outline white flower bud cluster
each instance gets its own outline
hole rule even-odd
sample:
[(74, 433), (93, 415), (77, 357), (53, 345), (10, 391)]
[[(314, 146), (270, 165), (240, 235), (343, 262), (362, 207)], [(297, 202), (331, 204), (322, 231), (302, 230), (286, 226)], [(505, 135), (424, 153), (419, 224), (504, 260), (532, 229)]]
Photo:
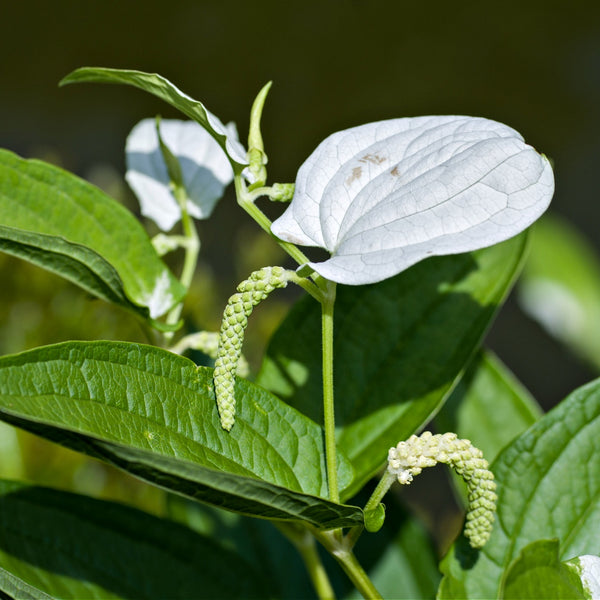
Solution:
[(467, 483), (469, 504), (466, 517), (465, 534), (473, 547), (480, 548), (485, 544), (491, 534), (497, 498), (495, 492), (496, 486), (492, 472), (488, 468), (488, 463), (483, 457), (481, 451), (473, 446), (469, 440), (458, 439), (456, 433), (434, 434), (425, 431), (421, 436), (412, 436), (407, 440), (390, 449), (388, 455), (388, 471), (396, 476), (400, 484), (409, 484), (424, 468), (433, 466), (439, 462), (450, 465)]
[(248, 319), (254, 307), (268, 296), (274, 289), (285, 287), (288, 282), (288, 272), (281, 267), (266, 267), (252, 273), (248, 279), (240, 283), (237, 288), (238, 292), (230, 297), (224, 312), (219, 339), (218, 355), (215, 361), (214, 380), (216, 399), (222, 427), (230, 432), (235, 420), (235, 400), (234, 391), (235, 375), (241, 353), (245, 330), (248, 323)]

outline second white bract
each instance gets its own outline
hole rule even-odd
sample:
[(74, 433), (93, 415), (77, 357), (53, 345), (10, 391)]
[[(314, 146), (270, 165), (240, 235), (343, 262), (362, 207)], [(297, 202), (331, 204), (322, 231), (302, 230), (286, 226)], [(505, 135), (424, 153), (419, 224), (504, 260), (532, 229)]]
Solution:
[[(160, 129), (162, 139), (172, 153), (180, 163), (184, 185), (189, 199), (186, 209), (193, 218), (204, 219), (210, 215), (217, 201), (224, 194), (224, 188), (233, 180), (233, 170), (227, 157), (220, 146), (202, 126), (193, 121), (161, 120)], [(154, 119), (145, 119), (138, 123), (131, 132), (126, 141), (127, 180), (139, 200), (142, 214), (154, 220), (163, 231), (169, 231), (181, 218), (181, 210), (171, 191), (167, 168), (161, 152)], [(230, 126), (229, 134), (236, 141), (237, 137), (234, 127)]]
[(317, 273), (334, 282), (354, 285), (374, 283), (395, 275), (428, 256), (461, 253), (489, 246), (514, 236), (532, 224), (547, 208), (554, 192), (554, 179), (549, 161), (524, 142), (519, 133), (504, 125), (487, 119), (462, 116), (428, 116), (376, 122), (335, 133), (324, 140), (302, 165), (297, 175), (295, 193), (289, 208), (272, 225), (272, 232), (281, 239), (296, 244), (326, 248), (332, 257), (321, 263), (308, 263)]

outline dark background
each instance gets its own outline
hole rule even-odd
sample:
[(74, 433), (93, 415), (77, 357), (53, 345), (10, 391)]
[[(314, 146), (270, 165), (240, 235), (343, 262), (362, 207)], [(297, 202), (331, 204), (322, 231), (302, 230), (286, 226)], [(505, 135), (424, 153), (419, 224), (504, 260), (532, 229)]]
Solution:
[[(267, 80), (275, 81), (262, 120), (271, 181), (292, 181), (298, 167), (323, 137), (337, 130), (375, 120), (425, 114), (469, 114), (497, 119), (519, 130), (530, 144), (554, 159), (557, 188), (552, 210), (574, 222), (599, 249), (596, 179), (600, 166), (600, 1), (525, 0), (496, 2), (349, 0), (238, 2), (222, 0), (158, 2), (55, 0), (51, 2), (5, 2), (2, 7), (0, 122), (0, 145), (23, 155), (50, 159), (85, 177), (102, 169), (123, 174), (125, 136), (138, 120), (158, 113), (170, 118), (178, 115), (160, 101), (133, 89), (89, 84), (58, 89), (57, 81), (78, 66), (105, 66), (159, 72), (226, 121), (236, 121), (242, 138), (246, 136), (249, 109), (255, 94)], [(514, 302), (508, 302), (490, 334), (489, 343), (545, 406), (554, 403), (593, 375), (520, 313)], [(204, 257), (231, 288), (230, 240), (249, 223), (228, 195), (218, 208), (214, 221), (200, 226)]]

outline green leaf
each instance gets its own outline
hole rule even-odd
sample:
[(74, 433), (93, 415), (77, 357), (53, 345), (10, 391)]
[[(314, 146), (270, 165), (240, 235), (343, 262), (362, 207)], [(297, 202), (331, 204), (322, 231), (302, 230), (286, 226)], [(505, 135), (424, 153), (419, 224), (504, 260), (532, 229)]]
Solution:
[(507, 572), (500, 597), (503, 600), (537, 600), (541, 599), (572, 600), (591, 598), (585, 594), (581, 580), (574, 569), (559, 560), (559, 545), (557, 540), (540, 540), (525, 547)]
[(67, 278), (95, 296), (120, 305), (146, 317), (157, 317), (163, 314), (183, 297), (185, 291), (159, 258), (142, 226), (130, 212), (96, 187), (61, 169), (38, 160), (25, 160), (8, 151), (0, 150), (0, 250), (19, 257)]
[(129, 85), (147, 92), (161, 99), (179, 110), (191, 119), (199, 123), (219, 144), (227, 156), (235, 173), (239, 175), (247, 164), (245, 152), (235, 135), (222, 124), (218, 118), (207, 110), (202, 103), (191, 98), (166, 79), (158, 74), (146, 73), (139, 71), (92, 67), (84, 67), (75, 70), (61, 80), (60, 85), (85, 82), (107, 83)]
[(502, 451), (492, 466), (498, 485), (498, 504), (497, 521), (489, 541), (480, 552), (470, 549), (464, 538), (459, 539), (441, 565), (445, 576), (440, 589), (440, 598), (496, 598), (499, 593), (503, 573), (525, 546), (539, 539), (557, 538), (560, 543), (560, 560), (584, 554), (600, 554), (600, 539), (597, 534), (600, 529), (600, 390), (599, 379), (573, 392), (558, 406), (538, 421)]
[[(354, 287), (339, 286), (335, 310), (334, 373), (338, 448), (352, 460), (356, 475), (353, 484), (341, 494), (348, 499), (369, 479), (384, 462), (388, 449), (421, 428), (440, 407), (473, 354), (496, 311), (510, 288), (519, 269), (527, 239), (522, 235), (494, 247), (468, 254), (428, 259), (393, 278), (374, 285)], [(318, 304), (307, 298), (297, 304), (275, 334), (269, 345), (257, 382), (274, 392), (317, 422), (322, 422), (320, 359), (320, 312)]]
[(600, 261), (594, 249), (575, 228), (557, 217), (545, 216), (535, 227), (532, 237), (531, 252), (524, 266), (523, 277), (518, 288), (520, 301), (525, 310), (545, 327), (551, 334), (571, 348), (576, 353), (600, 370)]
[(14, 598), (128, 598), (132, 599), (265, 597), (263, 580), (241, 555), (179, 525), (115, 503), (90, 499), (83, 496), (0, 480), (0, 590)]
[[(190, 360), (158, 348), (121, 342), (70, 342), (41, 348), (0, 359), (0, 419), (54, 441), (113, 463), (145, 480), (193, 498), (243, 513), (272, 519), (305, 520), (319, 527), (334, 527), (362, 523), (362, 513), (359, 508), (327, 502), (322, 428), (266, 391), (243, 380), (237, 382), (238, 418), (231, 434), (222, 430), (216, 409), (212, 379), (213, 369), (195, 366)], [(338, 476), (347, 485), (353, 474), (342, 457)]]
[(533, 424), (542, 414), (541, 408), (498, 358), (489, 352), (479, 352), (435, 419), (437, 431), (455, 431), (459, 437), (468, 439), (483, 452), (484, 456), (489, 462), (493, 461), (502, 448)]

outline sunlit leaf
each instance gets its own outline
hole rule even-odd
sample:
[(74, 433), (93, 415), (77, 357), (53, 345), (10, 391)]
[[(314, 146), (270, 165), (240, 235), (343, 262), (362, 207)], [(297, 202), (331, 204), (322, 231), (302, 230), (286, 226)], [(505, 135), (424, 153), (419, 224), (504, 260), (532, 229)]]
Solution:
[(511, 128), (488, 119), (457, 116), (429, 116), (376, 122), (335, 133), (324, 140), (302, 165), (297, 175), (295, 195), (289, 208), (272, 226), (273, 233), (283, 240), (298, 244), (325, 248), (333, 256), (324, 262), (308, 264), (329, 280), (353, 285), (378, 282), (396, 274), (428, 256), (462, 253), (489, 246), (512, 237), (532, 224), (547, 208), (554, 190), (553, 174), (548, 160), (523, 142), (523, 138)]
[(501, 600), (536, 600), (550, 598), (558, 600), (594, 600), (597, 596), (587, 595), (580, 576), (574, 566), (560, 561), (559, 555), (559, 545), (557, 540), (540, 540), (527, 546), (520, 552), (519, 556), (510, 566), (504, 578), (500, 596)]
[[(263, 389), (242, 380), (237, 383), (238, 417), (231, 434), (222, 430), (216, 409), (211, 368), (198, 368), (189, 360), (156, 347), (120, 342), (68, 342), (0, 358), (0, 419), (71, 448), (108, 461), (143, 479), (186, 496), (242, 513), (265, 518), (307, 521), (318, 527), (348, 526), (362, 522), (362, 512), (356, 507), (331, 503), (327, 499), (322, 428)], [(340, 455), (339, 474), (341, 485), (347, 486), (352, 478), (352, 471), (344, 457)]]
[(540, 539), (558, 539), (560, 546), (559, 557), (561, 561), (588, 554), (600, 555), (600, 477), (600, 381), (596, 380), (574, 392), (504, 449), (490, 467), (496, 476), (498, 497), (497, 520), (490, 539), (480, 552), (470, 549), (462, 536), (441, 564), (445, 576), (440, 587), (439, 599), (497, 598), (508, 568), (526, 546)]
[(185, 290), (159, 258), (141, 224), (128, 210), (94, 186), (68, 172), (38, 160), (25, 160), (8, 151), (0, 150), (0, 250), (29, 261), (64, 277), (75, 283), (88, 292), (108, 301), (113, 302), (146, 316), (157, 317), (163, 314), (183, 297)]

